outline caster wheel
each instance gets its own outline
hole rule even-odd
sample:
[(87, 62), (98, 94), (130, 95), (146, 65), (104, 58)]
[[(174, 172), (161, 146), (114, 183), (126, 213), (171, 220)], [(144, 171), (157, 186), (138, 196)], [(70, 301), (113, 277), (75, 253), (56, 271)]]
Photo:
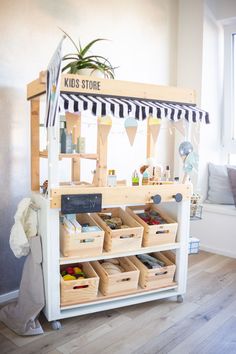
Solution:
[(54, 320), (56, 321), (52, 321), (51, 326), (53, 330), (60, 330), (62, 327), (60, 321)]
[(183, 301), (183, 296), (182, 295), (178, 295), (177, 297), (177, 301), (178, 303), (182, 303)]

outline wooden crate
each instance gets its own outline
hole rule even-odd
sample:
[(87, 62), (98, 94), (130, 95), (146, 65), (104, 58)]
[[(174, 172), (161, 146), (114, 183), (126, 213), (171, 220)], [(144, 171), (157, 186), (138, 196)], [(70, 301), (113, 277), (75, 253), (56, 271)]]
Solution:
[(123, 258), (118, 258), (120, 264), (126, 271), (121, 273), (109, 275), (106, 271), (101, 265), (99, 261), (95, 261), (91, 263), (100, 278), (99, 289), (103, 295), (112, 295), (124, 293), (128, 292), (132, 290), (136, 290), (138, 286), (139, 275), (139, 271), (135, 265), (126, 257), (121, 257)]
[[(88, 257), (96, 256), (101, 254), (103, 250), (104, 235), (104, 231), (101, 229), (100, 231), (86, 232), (77, 233), (73, 232), (72, 233), (68, 232), (66, 228), (61, 224), (60, 227), (60, 246), (62, 254), (66, 257), (68, 256), (83, 257), (83, 258)], [(92, 226), (99, 226), (93, 218), (87, 214), (77, 214), (77, 221), (81, 224), (87, 223)]]
[[(127, 213), (134, 218), (138, 223), (144, 227), (143, 241), (142, 246), (147, 247), (166, 244), (170, 243), (174, 243), (176, 239), (178, 224), (175, 220), (170, 217), (165, 213), (161, 211), (153, 204), (148, 204), (140, 206), (132, 206), (126, 207)], [(149, 225), (145, 222), (138, 216), (136, 212), (140, 212), (149, 209), (156, 211), (166, 220), (167, 224), (153, 225)]]
[(104, 249), (109, 252), (110, 251), (115, 252), (122, 251), (135, 250), (140, 248), (142, 243), (143, 231), (143, 227), (133, 218), (121, 208), (106, 208), (102, 209), (102, 213), (111, 213), (112, 217), (120, 217), (125, 225), (126, 224), (129, 228), (113, 230), (102, 220), (100, 216), (96, 213), (90, 214), (105, 232)]
[[(82, 265), (83, 270), (87, 278), (83, 279), (80, 279), (64, 281), (63, 277), (61, 275), (60, 286), (60, 298), (61, 306), (66, 306), (75, 304), (89, 300), (94, 299), (97, 297), (99, 282), (99, 278), (98, 276), (89, 262), (83, 262)], [(61, 266), (61, 270), (65, 269), (69, 266), (77, 266), (74, 264), (70, 264), (72, 265), (67, 265)]]
[(161, 268), (149, 269), (135, 256), (130, 256), (129, 259), (140, 271), (139, 284), (143, 289), (153, 289), (165, 287), (170, 286), (173, 282), (174, 276), (176, 268), (176, 265), (169, 260), (162, 252), (151, 253), (151, 255), (159, 259), (164, 262), (166, 266)]

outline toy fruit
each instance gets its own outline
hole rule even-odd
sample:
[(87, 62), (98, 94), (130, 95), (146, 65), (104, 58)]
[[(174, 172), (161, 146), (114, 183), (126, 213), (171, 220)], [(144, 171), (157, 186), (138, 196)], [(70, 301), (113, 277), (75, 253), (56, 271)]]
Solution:
[(63, 276), (64, 281), (75, 280), (76, 280), (76, 277), (72, 275), (68, 274), (67, 274)]
[(72, 267), (67, 267), (66, 270), (67, 273), (73, 275), (74, 273), (74, 271)]
[(74, 267), (73, 270), (74, 274), (80, 274), (82, 271), (82, 269), (78, 267)]

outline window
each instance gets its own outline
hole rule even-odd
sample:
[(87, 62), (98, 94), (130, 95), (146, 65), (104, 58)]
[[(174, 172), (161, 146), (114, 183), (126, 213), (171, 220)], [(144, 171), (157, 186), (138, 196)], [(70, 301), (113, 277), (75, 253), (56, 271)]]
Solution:
[(225, 53), (224, 62), (224, 145), (227, 151), (231, 154), (236, 154), (236, 23), (229, 25), (224, 27), (224, 40), (225, 46), (224, 55)]
[(236, 137), (236, 35), (234, 32), (232, 35), (232, 44), (233, 48), (232, 59), (233, 80), (233, 138), (235, 141)]

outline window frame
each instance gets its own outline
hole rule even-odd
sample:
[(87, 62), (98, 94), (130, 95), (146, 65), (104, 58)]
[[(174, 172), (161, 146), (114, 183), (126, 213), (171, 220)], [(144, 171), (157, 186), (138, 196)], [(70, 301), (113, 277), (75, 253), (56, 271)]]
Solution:
[[(236, 57), (235, 60), (235, 68), (233, 63), (234, 59), (234, 51), (233, 42), (233, 35), (236, 34), (236, 21), (232, 24), (224, 26), (224, 118), (223, 127), (224, 125), (223, 143), (224, 147), (229, 154), (236, 154), (236, 136), (234, 136), (236, 129), (236, 102), (234, 102), (234, 97), (236, 97), (236, 92), (234, 94), (234, 86), (236, 91), (236, 81), (234, 84), (234, 79), (236, 67)], [(234, 40), (234, 44), (236, 47), (236, 36)]]

